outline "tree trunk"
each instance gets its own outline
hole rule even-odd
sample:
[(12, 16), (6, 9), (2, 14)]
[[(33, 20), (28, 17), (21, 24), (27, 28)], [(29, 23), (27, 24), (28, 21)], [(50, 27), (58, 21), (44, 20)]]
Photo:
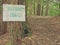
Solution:
[[(11, 43), (11, 45), (15, 45), (21, 45), (21, 34), (22, 30), (21, 32), (22, 28), (21, 25), (22, 27), (21, 22), (8, 22), (8, 26), (9, 28), (8, 29), (10, 33)], [(18, 0), (8, 0), (10, 1), (9, 4), (12, 4), (17, 5), (18, 4)], [(18, 43), (18, 39), (20, 42), (19, 44)]]
[(0, 35), (2, 35), (6, 33), (7, 31), (7, 22), (2, 22), (0, 21), (1, 22), (0, 25)]
[(49, 15), (48, 14), (49, 4), (49, 0), (47, 0), (46, 3), (46, 7), (45, 16)]
[(24, 5), (22, 4), (24, 4), (24, 0), (18, 0), (18, 4)]
[(36, 15), (35, 12), (35, 0), (34, 1), (34, 15)]
[[(60, 0), (59, 1), (59, 13), (60, 11)], [(60, 16), (60, 13), (59, 14)]]
[(44, 6), (44, 0), (42, 0), (42, 5), (41, 16), (43, 16), (43, 12)]
[(2, 16), (3, 18), (2, 14), (3, 16), (2, 11), (3, 10), (2, 7), (3, 2), (4, 1), (0, 0), (0, 7), (1, 5), (0, 14), (0, 35), (2, 35), (6, 33), (7, 31), (7, 22), (3, 22), (2, 20), (3, 20)]
[(2, 0), (0, 0), (0, 5), (2, 5)]
[(37, 12), (37, 15), (40, 16), (42, 15), (40, 15), (41, 13), (41, 0), (38, 0)]

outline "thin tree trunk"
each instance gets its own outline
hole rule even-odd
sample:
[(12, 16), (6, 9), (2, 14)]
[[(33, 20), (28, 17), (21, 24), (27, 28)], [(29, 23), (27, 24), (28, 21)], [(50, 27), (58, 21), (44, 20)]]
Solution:
[(35, 0), (34, 1), (34, 16), (35, 14)]
[[(59, 1), (59, 13), (60, 11), (60, 0)], [(60, 13), (59, 14), (60, 16)]]
[(41, 13), (41, 0), (38, 0), (37, 12), (37, 15), (40, 16), (42, 15), (40, 15)]
[(43, 16), (43, 12), (44, 6), (44, 0), (42, 0), (42, 5), (41, 16)]
[(48, 14), (49, 6), (49, 0), (47, 0), (46, 3), (46, 7), (45, 16), (49, 15)]

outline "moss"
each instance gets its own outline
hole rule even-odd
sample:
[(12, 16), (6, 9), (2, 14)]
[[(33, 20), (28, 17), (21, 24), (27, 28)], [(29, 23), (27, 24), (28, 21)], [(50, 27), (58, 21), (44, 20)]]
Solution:
[(11, 45), (11, 43), (9, 42), (7, 43), (5, 44), (7, 45)]

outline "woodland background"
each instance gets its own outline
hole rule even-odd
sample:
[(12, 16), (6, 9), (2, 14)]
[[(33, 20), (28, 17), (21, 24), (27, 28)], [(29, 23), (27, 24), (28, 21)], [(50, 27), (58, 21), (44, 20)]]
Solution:
[[(60, 0), (0, 0), (0, 45), (60, 45)], [(2, 15), (3, 9), (3, 4), (15, 4), (13, 5), (17, 4), (20, 5), (21, 4), (26, 6), (26, 12), (25, 10), (26, 16), (26, 22), (4, 22), (2, 21), (2, 17), (3, 13)]]

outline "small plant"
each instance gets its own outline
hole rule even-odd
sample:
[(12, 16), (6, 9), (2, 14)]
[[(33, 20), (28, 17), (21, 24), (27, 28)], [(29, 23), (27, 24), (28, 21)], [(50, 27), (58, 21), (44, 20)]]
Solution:
[(32, 35), (31, 30), (27, 27), (25, 27), (22, 34), (22, 37), (27, 37)]

